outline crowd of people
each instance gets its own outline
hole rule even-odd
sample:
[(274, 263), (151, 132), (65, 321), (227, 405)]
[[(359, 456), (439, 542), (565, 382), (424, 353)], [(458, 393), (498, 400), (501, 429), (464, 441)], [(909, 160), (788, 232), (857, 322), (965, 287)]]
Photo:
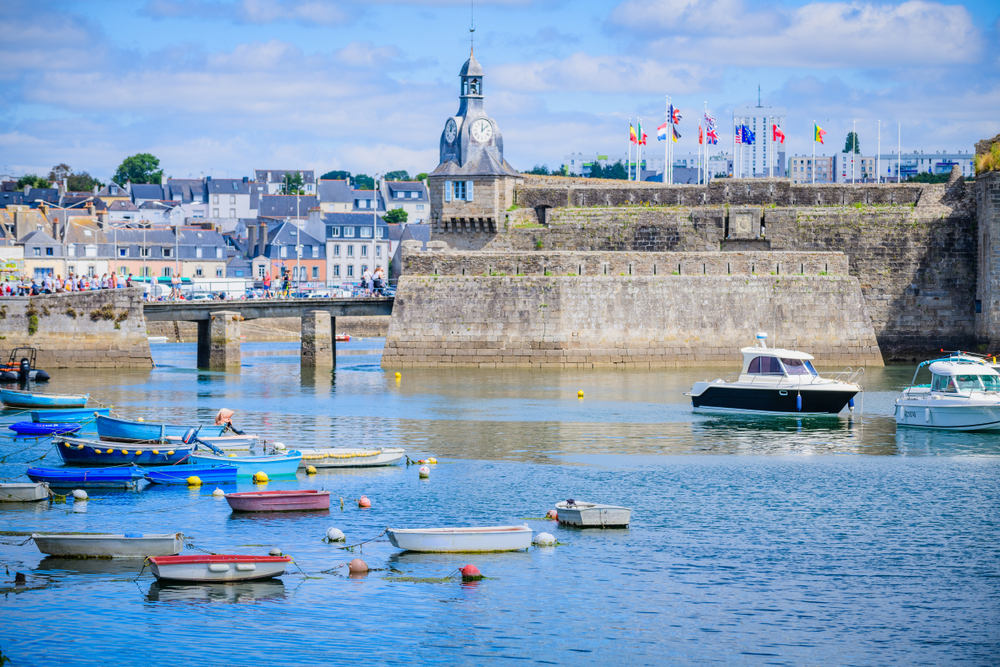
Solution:
[(76, 276), (70, 273), (65, 280), (58, 274), (47, 274), (39, 280), (30, 279), (26, 276), (16, 277), (12, 280), (9, 276), (0, 283), (0, 296), (19, 296), (123, 288), (132, 286), (133, 276), (122, 277), (112, 273), (106, 273), (99, 278), (95, 276)]

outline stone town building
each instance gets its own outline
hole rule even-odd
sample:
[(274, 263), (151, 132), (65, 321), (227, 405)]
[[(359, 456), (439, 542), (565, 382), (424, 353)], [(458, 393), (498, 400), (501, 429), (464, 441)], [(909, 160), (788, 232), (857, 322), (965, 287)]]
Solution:
[(446, 120), (440, 141), (440, 163), (428, 177), (430, 204), (430, 222), (438, 230), (450, 232), (495, 232), (502, 223), (505, 212), (513, 202), (513, 190), (521, 175), (507, 163), (503, 156), (503, 140), (498, 125), (484, 110), (484, 72), (474, 55), (470, 56), (460, 71), (461, 89), (459, 111)]

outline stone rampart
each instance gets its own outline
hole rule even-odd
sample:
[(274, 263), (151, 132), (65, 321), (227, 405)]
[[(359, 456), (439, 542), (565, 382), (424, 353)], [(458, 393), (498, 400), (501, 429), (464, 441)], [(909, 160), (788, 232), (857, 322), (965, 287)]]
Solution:
[[(976, 299), (976, 331), (979, 341), (987, 345), (990, 352), (1000, 350), (1000, 172), (988, 172), (977, 177), (975, 188), (979, 220), (978, 231), (979, 236), (978, 277)], [(1000, 142), (1000, 134), (996, 140)]]
[(47, 370), (57, 368), (149, 368), (153, 366), (147, 335), (141, 288), (130, 288), (23, 297), (6, 297), (0, 300), (0, 334), (3, 338), (2, 350), (18, 347), (33, 347), (37, 349), (36, 367)]
[(750, 344), (756, 330), (769, 331), (776, 342), (810, 351), (822, 365), (882, 365), (882, 359), (857, 279), (846, 276), (754, 275), (608, 276), (401, 276), (382, 362), (384, 368), (464, 366), (487, 368), (606, 367), (633, 368), (708, 367), (735, 368), (740, 362), (739, 348)]

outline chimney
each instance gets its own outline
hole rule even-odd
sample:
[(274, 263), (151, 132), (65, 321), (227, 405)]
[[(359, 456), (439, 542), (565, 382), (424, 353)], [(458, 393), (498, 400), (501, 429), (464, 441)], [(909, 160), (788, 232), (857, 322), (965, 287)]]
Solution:
[(167, 178), (165, 174), (161, 175), (161, 181), (160, 185), (163, 186), (167, 185)]
[(244, 176), (242, 180), (244, 184), (247, 184), (248, 182), (248, 177), (246, 176)]
[(248, 238), (247, 251), (248, 257), (253, 257), (257, 241), (257, 225), (248, 225)]
[(64, 177), (60, 183), (60, 194), (65, 195), (68, 190), (68, 177)]
[(59, 221), (58, 216), (52, 218), (52, 238), (59, 242)]
[(265, 250), (267, 241), (267, 226), (266, 222), (262, 221), (260, 225), (261, 228), (259, 242), (258, 255), (264, 255)]
[(99, 187), (96, 183), (93, 187), (93, 195), (95, 195), (96, 196), (99, 192)]
[(87, 210), (89, 216), (94, 216), (96, 207), (93, 201), (89, 201), (86, 205)]

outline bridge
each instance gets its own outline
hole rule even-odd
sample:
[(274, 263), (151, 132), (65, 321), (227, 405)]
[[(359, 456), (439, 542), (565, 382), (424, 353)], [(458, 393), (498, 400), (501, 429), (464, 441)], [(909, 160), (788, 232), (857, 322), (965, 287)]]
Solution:
[(307, 366), (336, 366), (336, 316), (358, 316), (391, 315), (394, 299), (389, 297), (360, 297), (355, 298), (291, 299), (271, 299), (228, 301), (203, 301), (145, 302), (143, 306), (146, 321), (195, 321), (198, 325), (197, 364), (199, 368), (222, 369), (239, 366), (241, 362), (240, 338), (242, 321), (251, 319), (296, 317), (302, 319), (301, 346), (301, 364)]

